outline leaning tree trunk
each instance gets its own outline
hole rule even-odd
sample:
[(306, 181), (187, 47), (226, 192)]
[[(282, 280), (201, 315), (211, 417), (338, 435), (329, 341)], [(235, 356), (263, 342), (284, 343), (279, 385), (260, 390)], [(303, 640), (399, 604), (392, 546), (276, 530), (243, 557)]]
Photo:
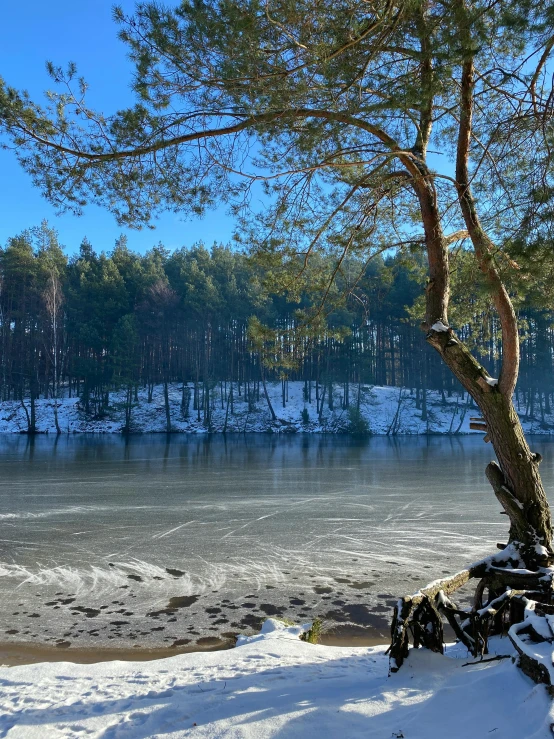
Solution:
[(450, 328), (438, 330), (430, 329), (427, 339), (474, 398), (482, 413), (486, 430), (485, 441), (491, 441), (499, 463), (492, 462), (488, 465), (486, 473), (495, 493), (510, 519), (509, 543), (517, 541), (523, 547), (526, 561), (531, 565), (546, 565), (553, 555), (552, 544), (552, 526), (549, 508), (539, 471), (540, 455), (531, 452), (529, 448), (511, 398), (502, 393), (498, 381), (488, 375)]
[[(471, 136), (473, 81), (473, 63), (469, 54), (462, 71), (461, 90), (461, 107), (456, 168), (456, 185), (460, 207), (467, 230), (445, 238), (443, 233), (432, 174), (425, 164), (425, 131), (431, 130), (422, 113), (422, 141), (414, 149), (415, 157), (402, 159), (419, 201), (429, 265), (429, 280), (426, 293), (426, 320), (423, 325), (427, 340), (476, 402), (483, 416), (482, 427), (486, 432), (485, 441), (491, 441), (498, 460), (487, 465), (486, 474), (510, 524), (507, 542), (497, 545), (501, 550), (451, 577), (436, 581), (412, 595), (400, 599), (395, 607), (391, 630), (390, 671), (397, 671), (408, 654), (410, 633), (414, 647), (422, 646), (443, 653), (443, 617), (447, 620), (457, 637), (475, 657), (487, 653), (488, 636), (509, 627), (509, 636), (520, 656), (519, 666), (537, 681), (554, 685), (552, 650), (554, 640), (554, 599), (553, 595), (554, 559), (550, 510), (539, 472), (540, 455), (530, 451), (512, 401), (519, 365), (519, 342), (517, 321), (511, 301), (494, 263), (494, 246), (481, 227), (469, 185), (468, 159)], [(449, 282), (448, 241), (462, 237), (471, 239), (478, 265), (486, 278), (502, 329), (503, 360), (499, 379), (492, 378), (474, 357), (448, 324)], [(478, 580), (473, 605), (468, 611), (458, 608), (449, 597), (471, 579)]]
[[(412, 596), (401, 598), (394, 610), (390, 654), (392, 671), (397, 671), (408, 654), (410, 633), (415, 647), (424, 646), (443, 653), (443, 616), (448, 621), (456, 636), (475, 657), (487, 654), (488, 636), (509, 628), (509, 636), (520, 655), (520, 667), (536, 681), (554, 684), (554, 669), (550, 670), (545, 664), (552, 665), (552, 646), (554, 642), (554, 621), (548, 618), (554, 611), (553, 585), (554, 559), (550, 510), (539, 472), (540, 456), (530, 450), (510, 395), (503, 394), (501, 382), (490, 376), (446, 323), (441, 318), (428, 327), (427, 339), (474, 399), (482, 413), (486, 440), (492, 443), (498, 462), (493, 461), (486, 467), (486, 475), (510, 523), (508, 542), (498, 545), (501, 551), (450, 577), (433, 583)], [(461, 610), (449, 597), (471, 579), (478, 579), (473, 606), (470, 610)], [(543, 616), (543, 629), (537, 629), (537, 615)]]
[(260, 372), (264, 394), (271, 416), (273, 424), (277, 419), (275, 412), (270, 399), (266, 384), (265, 375), (262, 358), (260, 351), (259, 358), (259, 362)]

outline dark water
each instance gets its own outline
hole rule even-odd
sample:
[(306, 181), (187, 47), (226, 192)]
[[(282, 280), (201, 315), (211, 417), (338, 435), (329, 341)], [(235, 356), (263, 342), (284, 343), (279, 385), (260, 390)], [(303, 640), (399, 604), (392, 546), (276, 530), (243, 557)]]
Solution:
[[(413, 591), (431, 579), (453, 572), (489, 552), (507, 536), (507, 521), (484, 477), (484, 468), (493, 450), (477, 437), (380, 437), (358, 442), (345, 437), (251, 435), (225, 438), (148, 435), (130, 438), (85, 435), (54, 438), (1, 437), (0, 447), (0, 641), (29, 641), (76, 646), (94, 644), (155, 646), (188, 645), (255, 628), (266, 615), (281, 615), (300, 622), (318, 615), (334, 623), (351, 623), (385, 633), (394, 597)], [(543, 454), (542, 472), (547, 488), (553, 488), (554, 443), (536, 437), (531, 447)]]

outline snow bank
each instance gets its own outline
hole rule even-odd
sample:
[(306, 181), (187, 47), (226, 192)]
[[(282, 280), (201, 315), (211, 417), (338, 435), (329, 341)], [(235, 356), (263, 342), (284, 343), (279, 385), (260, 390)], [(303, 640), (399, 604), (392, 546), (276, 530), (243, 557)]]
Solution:
[[(423, 418), (414, 393), (406, 388), (350, 385), (350, 408), (344, 408), (343, 385), (334, 384), (332, 404), (329, 408), (329, 389), (324, 390), (323, 409), (319, 414), (314, 382), (310, 398), (304, 398), (304, 382), (289, 382), (284, 406), (281, 383), (268, 383), (268, 391), (277, 419), (273, 422), (262, 389), (259, 399), (251, 397), (248, 403), (243, 387), (240, 397), (234, 382), (232, 412), (228, 401), (229, 384), (210, 383), (211, 412), (209, 421), (205, 421), (202, 412), (200, 420), (191, 400), (187, 411), (182, 408), (182, 384), (171, 384), (169, 393), (172, 431), (188, 433), (226, 432), (235, 433), (269, 432), (276, 433), (346, 433), (357, 424), (358, 388), (360, 392), (359, 414), (370, 433), (377, 435), (404, 435), (460, 433), (479, 433), (469, 429), (470, 417), (477, 411), (456, 395), (446, 399), (437, 391), (427, 392), (427, 417)], [(87, 417), (77, 398), (63, 398), (58, 401), (59, 425), (63, 433), (120, 433), (125, 422), (124, 392), (110, 393), (109, 407), (103, 418)], [(166, 431), (166, 418), (162, 386), (156, 386), (150, 403), (146, 390), (140, 389), (131, 413), (131, 431), (139, 433)], [(0, 433), (21, 433), (27, 429), (26, 414), (18, 401), (2, 401), (0, 405)], [(37, 430), (55, 434), (53, 399), (39, 399), (36, 404)], [(554, 413), (543, 417), (521, 418), (526, 433), (554, 433)], [(493, 378), (487, 378), (490, 385), (498, 382)]]
[(270, 618), (263, 623), (259, 634), (251, 636), (246, 636), (240, 635), (237, 640), (236, 647), (257, 642), (278, 639), (291, 639), (296, 641), (309, 631), (312, 624), (308, 623), (301, 625), (288, 625), (284, 621)]
[[(264, 739), (268, 737), (288, 738), (441, 739), (548, 739), (554, 715), (545, 687), (533, 684), (509, 659), (467, 665), (468, 657), (459, 647), (448, 647), (446, 658), (420, 649), (412, 653), (400, 672), (389, 677), (385, 647), (345, 648), (314, 646), (298, 640), (298, 627), (288, 628), (274, 621), (267, 624), (260, 636), (237, 648), (220, 652), (187, 654), (148, 663), (109, 662), (92, 665), (53, 663), (0, 669), (0, 736), (9, 739), (52, 739), (74, 737), (133, 739), (186, 737)], [(499, 653), (506, 654), (511, 646), (507, 638), (494, 643)]]

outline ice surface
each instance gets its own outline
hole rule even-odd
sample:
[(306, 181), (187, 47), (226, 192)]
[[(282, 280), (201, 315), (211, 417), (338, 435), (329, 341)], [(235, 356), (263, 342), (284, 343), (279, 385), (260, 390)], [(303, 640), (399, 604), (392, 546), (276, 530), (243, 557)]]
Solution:
[[(259, 616), (278, 606), (283, 616), (300, 620), (330, 613), (387, 630), (387, 622), (394, 599), (491, 552), (508, 530), (482, 472), (491, 455), (488, 447), (475, 437), (377, 438), (357, 442), (347, 437), (250, 435), (237, 437), (137, 436), (126, 441), (118, 436), (78, 436), (59, 438), (4, 437), (0, 451), (0, 513), (3, 517), (0, 539), (0, 630), (6, 640), (36, 640), (128, 644), (131, 635), (142, 644), (168, 644), (184, 637), (194, 639), (230, 631), (249, 631), (244, 615)], [(542, 441), (543, 469), (547, 490), (552, 476), (552, 446)], [(147, 614), (168, 610), (169, 599), (198, 597), (193, 604), (154, 617)], [(362, 606), (378, 609), (379, 616), (364, 612)], [(194, 623), (196, 635), (183, 634)], [(83, 609), (88, 609), (83, 631)]]

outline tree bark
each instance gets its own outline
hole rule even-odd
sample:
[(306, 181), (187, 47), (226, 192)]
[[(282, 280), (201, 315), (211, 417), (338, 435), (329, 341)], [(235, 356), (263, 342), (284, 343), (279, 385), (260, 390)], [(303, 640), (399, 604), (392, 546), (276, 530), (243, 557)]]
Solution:
[(164, 401), (164, 405), (166, 420), (166, 433), (171, 433), (171, 418), (169, 398), (168, 387), (168, 382), (167, 378), (164, 378), (163, 387)]
[[(420, 118), (420, 132), (414, 151), (417, 157), (411, 162), (404, 162), (418, 199), (423, 223), (429, 267), (429, 279), (426, 291), (426, 319), (423, 325), (427, 340), (475, 401), (483, 416), (487, 434), (499, 461), (489, 463), (486, 473), (496, 496), (510, 520), (509, 540), (500, 557), (492, 557), (447, 580), (432, 583), (414, 596), (400, 599), (394, 611), (391, 637), (391, 670), (397, 671), (406, 656), (409, 648), (408, 631), (412, 633), (415, 647), (421, 644), (442, 653), (442, 620), (440, 614), (444, 613), (460, 639), (475, 656), (486, 652), (489, 629), (499, 622), (499, 610), (514, 598), (524, 599), (532, 590), (533, 597), (552, 603), (554, 571), (550, 566), (554, 561), (551, 514), (539, 472), (540, 455), (531, 453), (512, 400), (519, 369), (519, 332), (514, 308), (494, 261), (494, 245), (481, 226), (471, 191), (468, 165), (472, 132), (472, 116), (474, 77), (470, 26), (464, 0), (458, 0), (461, 48), (465, 51), (460, 88), (460, 115), (456, 159), (456, 188), (459, 204), (478, 264), (486, 279), (500, 322), (502, 337), (502, 363), (498, 380), (490, 376), (448, 324), (449, 284), (449, 263), (448, 240), (443, 234), (433, 177), (424, 160), (429, 117), (424, 106)], [(480, 578), (474, 608), (466, 613), (457, 609), (448, 596), (471, 578)], [(489, 593), (487, 607), (482, 607), (483, 594), (487, 588)], [(422, 65), (426, 65), (425, 46), (422, 42)], [(518, 618), (517, 609), (511, 607), (510, 617)], [(532, 658), (524, 655), (525, 664)]]
[(512, 527), (509, 542), (520, 541), (527, 547), (529, 559), (528, 566), (545, 565), (544, 555), (533, 553), (536, 544), (548, 550), (548, 558), (554, 558), (552, 546), (552, 526), (549, 507), (539, 472), (540, 456), (532, 453), (529, 448), (511, 398), (504, 395), (494, 380), (471, 354), (450, 328), (446, 331), (429, 330), (427, 340), (438, 352), (443, 360), (475, 400), (485, 420), (487, 431), (500, 464), (499, 470), (503, 481), (496, 480), (496, 490), (503, 486), (520, 504), (528, 526), (527, 535), (522, 538)]
[(271, 416), (273, 422), (275, 422), (277, 419), (276, 415), (269, 396), (266, 384), (265, 375), (262, 360), (259, 356), (259, 361), (260, 371), (263, 389), (264, 394)]

